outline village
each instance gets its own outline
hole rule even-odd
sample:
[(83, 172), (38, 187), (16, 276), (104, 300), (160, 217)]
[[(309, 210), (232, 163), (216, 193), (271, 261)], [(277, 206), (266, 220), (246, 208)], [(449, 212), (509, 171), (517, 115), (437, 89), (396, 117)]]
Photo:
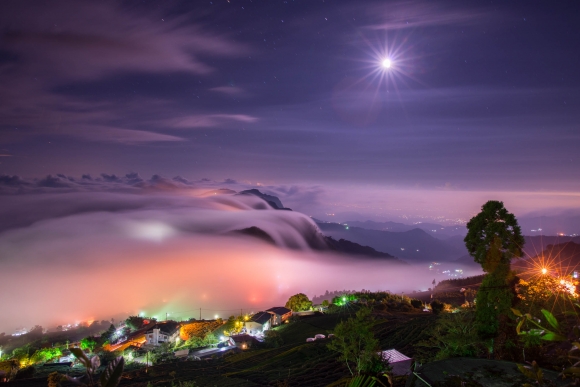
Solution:
[[(219, 357), (229, 353), (249, 349), (259, 343), (264, 342), (265, 333), (272, 328), (288, 322), (293, 315), (292, 310), (281, 306), (277, 306), (249, 315), (234, 317), (227, 320), (220, 319), (206, 320), (191, 320), (183, 322), (168, 320), (159, 322), (150, 318), (143, 318), (143, 326), (133, 331), (127, 330), (127, 325), (124, 321), (117, 329), (119, 336), (111, 343), (106, 346), (107, 351), (118, 351), (129, 352), (134, 360), (146, 364), (150, 361), (146, 359), (148, 351), (162, 347), (169, 350), (168, 355), (172, 354), (176, 358), (188, 358), (196, 360)], [(188, 343), (193, 338), (200, 338), (200, 336), (208, 338), (205, 342), (197, 341), (198, 345), (205, 347), (194, 351)], [(312, 312), (295, 312), (303, 314)]]
[[(169, 319), (161, 321), (143, 316), (131, 316), (97, 335), (93, 335), (53, 347), (53, 357), (30, 356), (21, 358), (16, 365), (18, 349), (12, 352), (12, 359), (0, 362), (0, 376), (4, 381), (44, 377), (55, 371), (72, 376), (82, 370), (82, 362), (75, 351), (80, 349), (88, 359), (96, 357), (105, 364), (116, 356), (121, 356), (124, 360), (126, 372), (137, 372), (144, 370), (153, 374), (166, 365), (180, 364), (184, 367), (194, 367), (195, 363), (217, 365), (247, 353), (251, 357), (265, 350), (277, 350), (288, 346), (297, 347), (314, 345), (313, 349), (319, 351), (320, 345), (326, 347), (335, 337), (332, 328), (345, 316), (367, 305), (367, 300), (361, 299), (360, 294), (345, 294), (334, 297), (332, 303), (327, 301), (315, 306), (304, 294), (297, 294), (290, 299), (286, 306), (275, 306), (252, 314), (233, 316), (227, 319), (189, 319), (185, 321), (176, 321)], [(391, 347), (378, 352), (385, 364), (389, 364), (393, 375), (408, 375), (411, 371), (412, 359)], [(421, 314), (421, 309), (412, 309), (410, 298), (393, 295), (393, 305), (407, 305), (406, 310)], [(19, 369), (11, 376), (8, 368), (11, 363)], [(293, 331), (292, 344), (284, 333)], [(71, 326), (67, 332), (74, 332), (78, 327)], [(291, 330), (279, 331), (286, 326)], [(28, 334), (20, 331), (19, 336)], [(32, 369), (29, 376), (24, 374)], [(420, 302), (415, 306), (423, 306)]]

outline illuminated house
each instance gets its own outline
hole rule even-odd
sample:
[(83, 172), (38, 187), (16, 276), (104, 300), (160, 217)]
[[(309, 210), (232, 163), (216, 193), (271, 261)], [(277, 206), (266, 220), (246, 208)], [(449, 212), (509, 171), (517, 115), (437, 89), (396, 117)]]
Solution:
[(272, 314), (265, 312), (261, 311), (253, 315), (245, 324), (246, 329), (249, 334), (257, 334), (262, 333), (270, 328), (271, 324)]
[(283, 307), (272, 307), (274, 308), (267, 309), (266, 312), (270, 313), (272, 316), (271, 320), (271, 324), (272, 326), (276, 326), (281, 324), (287, 320), (292, 316), (292, 312), (290, 309)]
[(174, 342), (179, 336), (179, 329), (181, 324), (176, 322), (168, 321), (170, 322), (158, 323), (152, 326), (145, 334), (146, 344), (156, 346), (160, 345), (167, 342)]

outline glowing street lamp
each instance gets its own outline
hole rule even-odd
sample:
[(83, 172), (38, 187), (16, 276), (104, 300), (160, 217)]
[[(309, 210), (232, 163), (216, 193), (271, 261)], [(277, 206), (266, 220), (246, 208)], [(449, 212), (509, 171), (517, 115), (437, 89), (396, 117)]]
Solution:
[(546, 268), (542, 268), (541, 271), (541, 272), (543, 275), (547, 274), (548, 270)]

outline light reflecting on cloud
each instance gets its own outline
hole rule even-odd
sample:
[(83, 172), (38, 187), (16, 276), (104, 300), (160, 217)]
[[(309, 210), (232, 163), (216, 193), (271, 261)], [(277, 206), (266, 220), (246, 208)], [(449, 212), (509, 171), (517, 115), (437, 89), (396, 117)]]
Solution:
[(143, 222), (132, 222), (127, 224), (127, 234), (137, 239), (146, 240), (157, 242), (161, 242), (170, 237), (176, 234), (176, 230), (169, 225), (161, 222), (155, 221), (147, 221)]
[[(113, 211), (104, 209), (102, 201), (108, 194), (100, 193), (98, 206), (94, 194), (81, 193), (52, 196), (52, 207), (84, 208), (80, 210), (59, 213), (0, 233), (0, 250), (3, 254), (0, 282), (3, 288), (12, 291), (0, 293), (0, 303), (12, 313), (0, 315), (0, 331), (11, 332), (15, 327), (39, 324), (49, 327), (60, 324), (91, 319), (107, 319), (147, 311), (148, 315), (169, 313), (175, 318), (199, 317), (199, 307), (203, 317), (210, 318), (215, 312), (226, 317), (242, 309), (259, 310), (282, 304), (293, 294), (303, 292), (311, 296), (333, 290), (349, 289), (402, 290), (425, 287), (432, 279), (432, 273), (404, 265), (344, 256), (308, 248), (317, 229), (308, 216), (296, 212), (271, 210), (258, 205), (265, 203), (256, 197), (224, 195), (204, 197), (158, 193), (140, 196), (132, 193), (116, 194), (108, 198), (117, 201)], [(234, 231), (256, 225), (271, 236), (276, 245)], [(44, 193), (27, 197), (39, 201), (44, 200)], [(138, 200), (145, 200), (146, 206), (134, 204)], [(29, 207), (21, 206), (18, 211), (25, 213)]]

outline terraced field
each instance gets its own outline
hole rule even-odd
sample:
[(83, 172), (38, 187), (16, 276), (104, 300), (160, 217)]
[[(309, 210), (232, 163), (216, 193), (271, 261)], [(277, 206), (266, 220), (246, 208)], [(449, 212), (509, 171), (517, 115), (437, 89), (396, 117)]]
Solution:
[[(340, 320), (350, 317), (350, 313), (316, 316), (276, 328), (284, 340), (284, 344), (278, 348), (261, 348), (223, 358), (200, 361), (182, 361), (160, 364), (152, 367), (126, 372), (121, 382), (120, 386), (145, 387), (179, 386), (179, 382), (195, 380), (197, 386), (242, 386), (326, 386), (349, 376), (349, 372), (345, 365), (337, 361), (337, 354), (327, 349), (325, 339), (307, 344), (305, 339), (319, 333), (328, 334)], [(395, 348), (411, 356), (414, 352), (414, 343), (421, 339), (423, 332), (432, 322), (434, 317), (430, 314), (412, 313), (401, 313), (377, 316), (376, 335), (380, 342), (382, 348)], [(5, 387), (47, 387), (46, 377), (10, 382)]]

